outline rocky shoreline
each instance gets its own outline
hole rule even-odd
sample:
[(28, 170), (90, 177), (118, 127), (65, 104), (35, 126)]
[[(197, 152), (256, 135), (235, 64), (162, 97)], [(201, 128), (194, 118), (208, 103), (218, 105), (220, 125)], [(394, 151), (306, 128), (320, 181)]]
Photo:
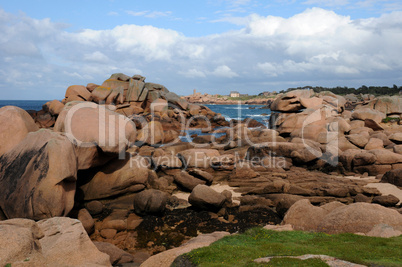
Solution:
[[(45, 104), (42, 110), (28, 113), (16, 107), (8, 106), (0, 109), (1, 132), (0, 149), (0, 185), (3, 191), (0, 197), (0, 232), (9, 234), (0, 237), (0, 248), (0, 264), (51, 265), (63, 264), (67, 266), (84, 265), (107, 266), (128, 263), (139, 265), (151, 256), (181, 246), (198, 235), (220, 231), (231, 233), (241, 232), (255, 226), (290, 224), (292, 229), (333, 233), (348, 232), (387, 237), (402, 234), (401, 200), (402, 176), (402, 98), (395, 96), (353, 100), (327, 92), (316, 94), (311, 90), (297, 90), (282, 94), (261, 104), (269, 105), (274, 113), (270, 120), (270, 129), (251, 119), (226, 121), (224, 117), (204, 106), (191, 103), (195, 99), (181, 98), (160, 84), (147, 83), (141, 75), (128, 76), (120, 73), (113, 75), (102, 84), (74, 85), (68, 88), (63, 101), (54, 100)], [(190, 129), (201, 129), (206, 135), (194, 136), (185, 143), (180, 139)], [(71, 239), (83, 245), (74, 250), (62, 243)], [(69, 257), (58, 263), (57, 256), (67, 252), (74, 261), (69, 262)], [(82, 256), (87, 253), (101, 253), (97, 260)], [(17, 241), (20, 235), (30, 236), (23, 242)], [(57, 242), (51, 238), (56, 232), (59, 237)]]
[(218, 97), (217, 95), (203, 94), (199, 93), (194, 93), (190, 95), (182, 97), (190, 103), (203, 104), (229, 105), (235, 105), (239, 104), (244, 105), (242, 104), (249, 105), (264, 105), (268, 106), (273, 102), (274, 98), (274, 97), (267, 98), (261, 97), (263, 98), (254, 98), (247, 100), (235, 100), (226, 96), (222, 96)]

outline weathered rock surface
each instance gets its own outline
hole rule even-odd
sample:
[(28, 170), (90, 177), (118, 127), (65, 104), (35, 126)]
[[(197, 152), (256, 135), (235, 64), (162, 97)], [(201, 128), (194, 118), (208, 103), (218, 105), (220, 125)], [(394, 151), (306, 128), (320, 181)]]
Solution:
[(197, 185), (202, 185), (206, 184), (206, 181), (199, 179), (191, 175), (184, 171), (177, 172), (179, 173), (174, 174), (174, 180), (178, 185), (182, 187), (183, 190), (186, 190), (191, 192)]
[(150, 144), (151, 145), (161, 143), (165, 142), (164, 141), (164, 133), (162, 125), (159, 121), (152, 121), (148, 123), (147, 123), (145, 127), (139, 131), (137, 138), (137, 140), (146, 144)]
[(48, 111), (51, 115), (56, 116), (60, 114), (64, 107), (64, 104), (57, 100), (53, 100), (48, 102), (44, 105), (43, 106), (43, 110)]
[(82, 225), (78, 220), (68, 218), (54, 217), (54, 218), (43, 220), (37, 223), (39, 227), (44, 233), (44, 237), (40, 241), (44, 257), (45, 257), (47, 262), (52, 266), (110, 266), (109, 256), (100, 252), (89, 238)]
[(355, 233), (369, 233), (377, 224), (386, 224), (392, 227), (396, 230), (401, 231), (402, 229), (402, 214), (394, 210), (376, 204), (360, 203), (354, 203), (334, 210), (324, 218), (318, 228), (318, 231), (323, 231), (331, 234), (344, 232)]
[(205, 185), (197, 185), (192, 191), (188, 199), (189, 203), (193, 205), (195, 207), (202, 210), (206, 210), (217, 211), (222, 207), (225, 202), (226, 198), (221, 194), (217, 192), (211, 188)]
[(382, 195), (380, 196), (375, 196), (372, 201), (372, 203), (380, 204), (381, 205), (387, 207), (394, 207), (400, 200), (396, 196), (392, 195)]
[(327, 214), (328, 212), (320, 207), (316, 207), (311, 204), (309, 200), (305, 199), (298, 201), (290, 207), (285, 216), (282, 224), (288, 224), (293, 225), (294, 229), (297, 230), (307, 231), (317, 229), (321, 222)]
[(27, 219), (13, 219), (4, 221), (0, 221), (0, 265), (3, 266), (9, 263), (12, 266), (72, 266), (111, 266), (108, 255), (100, 252), (88, 237), (82, 225), (78, 220), (67, 218), (56, 217), (37, 222)]
[(0, 122), (1, 126), (0, 131), (0, 156), (8, 152), (24, 139), (29, 132), (34, 132), (40, 130), (32, 118), (27, 112), (20, 108), (12, 106), (6, 106), (1, 108), (0, 109)]
[(398, 97), (394, 97), (384, 96), (383, 97), (379, 97), (369, 102), (367, 106), (368, 107), (375, 110), (383, 113), (389, 115), (398, 114), (402, 114), (402, 98)]
[(352, 118), (354, 119), (358, 119), (363, 121), (367, 119), (370, 119), (378, 123), (379, 123), (383, 120), (382, 119), (386, 118), (386, 114), (380, 111), (375, 110), (370, 108), (365, 108), (367, 107), (363, 108), (357, 109), (352, 113)]
[(80, 85), (72, 85), (67, 88), (65, 95), (67, 102), (70, 102), (70, 100), (74, 100), (80, 98), (83, 100), (87, 101), (91, 100), (91, 93), (87, 90), (86, 86)]
[(381, 183), (382, 182), (393, 184), (397, 186), (402, 187), (402, 169), (394, 169), (396, 170), (392, 170), (385, 173), (381, 179)]
[(8, 153), (0, 157), (0, 186), (3, 190), (0, 196), (0, 207), (8, 218), (16, 218), (18, 217), (36, 219), (42, 219), (50, 217), (67, 215), (73, 207), (77, 175), (77, 161), (73, 145), (67, 138), (59, 133), (55, 133), (49, 130), (42, 130), (30, 133), (12, 150)]
[(398, 132), (398, 133), (391, 134), (389, 137), (389, 140), (395, 143), (396, 144), (402, 144), (402, 133)]
[(0, 221), (0, 265), (4, 266), (8, 263), (12, 263), (12, 266), (17, 263), (22, 265), (25, 259), (29, 258), (31, 263), (44, 266), (46, 261), (42, 253), (41, 245), (39, 240), (45, 236), (42, 231), (33, 220), (25, 219), (12, 219), (10, 220)]
[(86, 169), (104, 164), (107, 161), (111, 159), (103, 153), (115, 154), (124, 153), (125, 150), (135, 142), (137, 133), (135, 124), (124, 116), (114, 112), (102, 106), (89, 102), (73, 102), (66, 106), (60, 114), (54, 127), (54, 131), (66, 133), (67, 137), (75, 144), (77, 153), (79, 169)]
[(402, 231), (402, 214), (401, 214), (395, 210), (384, 207), (377, 204), (361, 203), (356, 203), (348, 205), (335, 206), (334, 208), (326, 209), (324, 206), (320, 207), (313, 207), (308, 200), (299, 200), (288, 210), (282, 224), (291, 224), (295, 229), (316, 231), (330, 233), (328, 234), (343, 233), (360, 233), (367, 234), (375, 227), (380, 224), (386, 224), (398, 231)]
[(84, 195), (84, 199), (87, 200), (103, 199), (128, 193), (138, 192), (144, 189), (148, 179), (148, 163), (142, 156), (136, 156), (131, 158), (127, 157), (125, 160), (115, 159), (108, 163), (97, 172), (94, 174), (89, 174), (85, 177), (88, 182), (79, 187)]
[(271, 110), (275, 111), (288, 112), (294, 112), (299, 110), (303, 108), (303, 107), (300, 101), (301, 98), (310, 98), (312, 95), (313, 91), (311, 90), (295, 90), (293, 91), (287, 92), (287, 93), (281, 96), (277, 97), (271, 105)]
[(153, 189), (148, 189), (150, 190), (145, 190), (137, 194), (136, 195), (134, 199), (134, 209), (136, 213), (141, 215), (148, 214), (159, 214), (163, 212), (165, 210), (166, 206), (169, 196), (167, 193), (157, 190)]

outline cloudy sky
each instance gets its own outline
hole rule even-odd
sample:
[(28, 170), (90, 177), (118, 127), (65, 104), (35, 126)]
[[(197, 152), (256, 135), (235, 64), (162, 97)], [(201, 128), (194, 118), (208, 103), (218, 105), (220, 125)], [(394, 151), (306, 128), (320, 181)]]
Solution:
[(342, 86), (357, 87), (364, 85), (402, 86), (402, 2), (398, 0), (304, 0), (300, 1), (288, 0), (257, 1), (251, 0), (199, 0), (177, 1), (155, 0), (142, 1), (128, 0), (72, 0), (68, 1), (32, 0), (0, 1), (0, 99), (62, 99), (66, 88), (73, 84), (101, 83), (113, 73), (120, 72), (130, 75), (139, 74), (147, 77), (146, 81), (163, 84), (170, 90), (181, 95), (188, 95), (195, 89), (200, 92), (227, 94), (232, 90), (250, 94), (308, 85), (317, 86)]

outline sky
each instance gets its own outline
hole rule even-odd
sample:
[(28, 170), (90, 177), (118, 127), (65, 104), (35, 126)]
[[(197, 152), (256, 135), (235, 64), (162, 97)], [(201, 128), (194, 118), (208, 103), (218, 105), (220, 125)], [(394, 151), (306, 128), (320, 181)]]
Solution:
[(0, 100), (39, 100), (62, 99), (68, 86), (76, 84), (85, 85), (89, 83), (101, 84), (114, 73), (124, 73), (131, 76), (137, 74), (145, 76), (147, 82), (160, 83), (179, 95), (190, 95), (195, 88), (198, 92), (213, 94), (227, 94), (231, 91), (238, 91), (243, 94), (257, 94), (264, 91), (280, 91), (290, 87), (307, 86), (333, 87), (338, 86), (359, 87), (363, 85), (385, 86), (402, 85), (402, 2), (398, 0), (304, 0), (300, 1), (290, 0), (257, 1), (251, 0), (208, 0), (174, 1), (150, 0), (146, 1), (124, 0), (72, 0), (68, 1), (30, 0), (0, 1)]

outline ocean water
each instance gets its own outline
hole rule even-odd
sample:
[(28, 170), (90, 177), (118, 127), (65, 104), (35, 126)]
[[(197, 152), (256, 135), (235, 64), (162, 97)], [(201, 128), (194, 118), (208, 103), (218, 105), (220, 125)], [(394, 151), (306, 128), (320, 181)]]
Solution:
[(236, 119), (241, 120), (249, 118), (254, 119), (266, 125), (269, 118), (271, 114), (271, 110), (264, 108), (262, 110), (263, 105), (204, 105), (206, 106), (216, 113), (220, 113), (229, 121), (232, 119)]
[[(232, 119), (238, 119), (242, 120), (247, 118), (251, 118), (256, 120), (266, 125), (271, 113), (270, 109), (261, 109), (262, 105), (205, 105), (213, 111), (221, 114), (229, 121)], [(0, 100), (0, 108), (9, 105), (17, 106), (25, 110), (41, 110), (43, 105), (50, 100)]]
[[(271, 114), (271, 110), (264, 108), (262, 110), (263, 105), (212, 105), (208, 104), (210, 105), (205, 105), (213, 111), (219, 113), (225, 117), (228, 122), (233, 119), (242, 120), (250, 118), (260, 122), (268, 129), (268, 122)], [(181, 140), (185, 142), (189, 142), (192, 140), (191, 135), (195, 134), (199, 136), (205, 135), (209, 135), (209, 133), (202, 133), (201, 129), (191, 129), (185, 131), (185, 135), (180, 137)], [(219, 137), (224, 134), (216, 133), (215, 136)]]
[[(264, 106), (258, 105), (205, 105), (213, 111), (219, 113), (225, 117), (227, 121), (234, 119), (243, 120), (249, 118), (255, 119), (263, 124), (268, 128), (268, 121), (271, 114), (271, 110), (266, 108), (260, 109)], [(42, 110), (42, 105), (49, 101), (47, 100), (0, 100), (0, 108), (6, 106), (11, 105), (19, 107), (25, 110)], [(186, 130), (186, 135), (180, 137), (182, 141), (187, 142), (192, 141), (191, 134), (206, 135), (206, 133), (202, 133), (200, 129), (194, 129), (192, 130)], [(214, 134), (218, 137), (223, 134)]]
[(37, 111), (42, 109), (42, 105), (49, 101), (50, 100), (0, 100), (0, 108), (6, 106), (10, 105), (19, 107), (25, 110), (37, 110)]

